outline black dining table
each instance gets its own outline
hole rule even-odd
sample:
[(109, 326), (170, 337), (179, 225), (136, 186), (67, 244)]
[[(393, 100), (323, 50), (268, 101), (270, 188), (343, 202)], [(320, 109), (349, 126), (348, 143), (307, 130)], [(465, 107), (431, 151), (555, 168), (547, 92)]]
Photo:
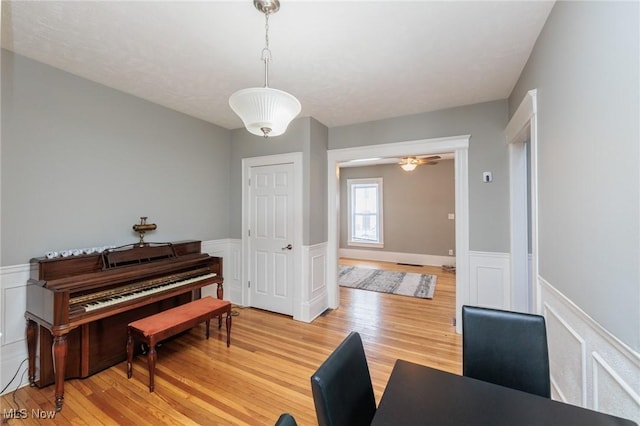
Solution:
[(431, 368), (402, 360), (397, 360), (374, 417), (371, 424), (376, 426), (427, 425), (515, 425), (519, 426), (530, 425), (578, 425), (582, 426), (597, 425), (638, 425), (633, 421), (572, 405), (513, 389)]

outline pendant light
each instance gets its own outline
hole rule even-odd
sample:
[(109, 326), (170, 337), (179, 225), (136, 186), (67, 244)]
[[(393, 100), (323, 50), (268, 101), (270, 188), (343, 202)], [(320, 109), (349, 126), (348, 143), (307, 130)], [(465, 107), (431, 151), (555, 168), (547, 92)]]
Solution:
[(254, 6), (265, 15), (265, 47), (262, 51), (262, 60), (264, 64), (264, 87), (255, 87), (240, 90), (232, 94), (229, 100), (230, 107), (242, 120), (247, 130), (253, 134), (266, 137), (278, 136), (284, 133), (290, 123), (301, 111), (301, 104), (294, 96), (286, 92), (268, 87), (268, 80), (269, 63), (271, 59), (271, 52), (269, 48), (269, 15), (278, 11), (280, 6), (279, 0), (253, 0)]

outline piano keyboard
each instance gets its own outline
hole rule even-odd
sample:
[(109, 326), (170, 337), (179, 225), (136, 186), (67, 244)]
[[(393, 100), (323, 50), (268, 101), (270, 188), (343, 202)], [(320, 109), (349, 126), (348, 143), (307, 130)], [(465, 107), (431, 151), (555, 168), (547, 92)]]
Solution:
[(107, 299), (95, 301), (93, 302), (81, 305), (85, 312), (88, 312), (139, 298), (172, 289), (217, 276), (216, 272), (203, 275), (197, 276), (185, 280), (177, 281), (141, 290), (126, 294), (117, 295)]

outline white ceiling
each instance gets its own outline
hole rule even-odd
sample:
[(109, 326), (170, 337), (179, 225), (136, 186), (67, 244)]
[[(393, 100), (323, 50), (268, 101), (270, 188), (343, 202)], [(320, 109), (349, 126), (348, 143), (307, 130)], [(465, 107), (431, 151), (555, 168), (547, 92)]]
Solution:
[[(270, 17), (270, 45), (273, 56), (268, 85), (291, 93), (302, 102), (302, 116), (312, 116), (329, 127), (344, 125), (506, 98), (514, 87), (554, 2), (539, 1), (311, 1), (281, 0), (281, 10)], [(69, 72), (230, 129), (242, 127), (241, 121), (228, 107), (228, 97), (238, 89), (263, 85), (263, 66), (260, 57), (264, 42), (264, 16), (253, 7), (252, 0), (186, 2), (182, 1), (143, 2), (137, 1), (8, 1), (2, 0), (2, 47)]]

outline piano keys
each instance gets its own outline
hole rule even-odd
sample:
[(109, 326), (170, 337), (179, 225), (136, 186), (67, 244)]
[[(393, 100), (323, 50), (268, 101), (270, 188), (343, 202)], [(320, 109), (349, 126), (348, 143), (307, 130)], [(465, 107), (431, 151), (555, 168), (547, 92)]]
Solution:
[[(217, 284), (217, 298), (223, 299), (222, 259), (201, 253), (200, 241), (186, 241), (174, 243), (132, 245), (108, 250), (102, 253), (52, 259), (42, 258), (32, 259), (32, 275), (27, 287), (27, 339), (29, 354), (29, 380), (31, 385), (42, 387), (55, 383), (56, 411), (62, 408), (64, 396), (64, 379), (83, 378), (110, 367), (126, 359), (127, 323), (191, 301), (200, 297), (200, 289), (208, 285)], [(38, 361), (39, 377), (36, 381), (36, 357)], [(36, 356), (39, 340), (39, 352)]]

